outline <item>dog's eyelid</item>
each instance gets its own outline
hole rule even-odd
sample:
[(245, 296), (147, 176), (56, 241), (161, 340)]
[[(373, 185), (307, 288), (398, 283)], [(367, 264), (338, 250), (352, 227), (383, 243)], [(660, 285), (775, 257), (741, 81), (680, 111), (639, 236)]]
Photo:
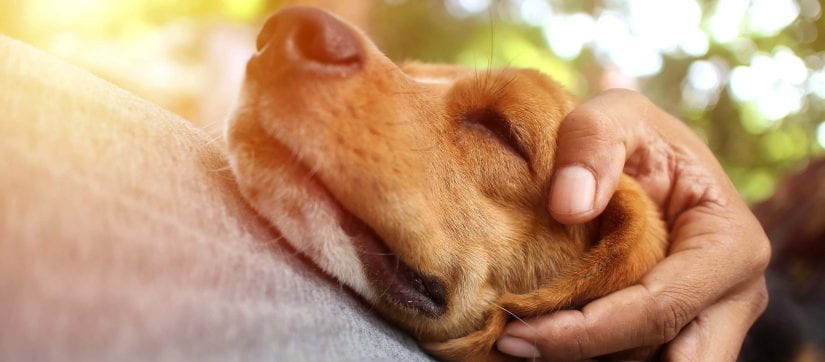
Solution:
[(531, 159), (526, 151), (520, 137), (515, 131), (504, 115), (497, 111), (489, 108), (485, 108), (468, 112), (464, 114), (461, 121), (464, 126), (480, 129), (491, 135), (511, 151), (523, 159), (529, 164)]

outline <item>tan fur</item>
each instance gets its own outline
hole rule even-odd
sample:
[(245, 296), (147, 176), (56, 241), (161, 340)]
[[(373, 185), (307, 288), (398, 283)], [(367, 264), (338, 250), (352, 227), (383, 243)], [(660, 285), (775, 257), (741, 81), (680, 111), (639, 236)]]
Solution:
[[(395, 65), (358, 31), (351, 29), (362, 49), (362, 64), (353, 74), (314, 74), (290, 57), (288, 41), (273, 40), (275, 49), (264, 49), (250, 65), (241, 100), (227, 130), (232, 166), (244, 195), (261, 214), (279, 228), (293, 245), (370, 302), (387, 318), (409, 331), (433, 354), (447, 360), (505, 360), (492, 346), (513, 314), (523, 318), (572, 307), (633, 284), (664, 255), (666, 235), (656, 209), (633, 180), (625, 176), (604, 214), (596, 221), (580, 226), (564, 226), (554, 221), (547, 212), (548, 192), (556, 145), (555, 138), (560, 120), (575, 106), (574, 98), (544, 74), (528, 69), (470, 70), (452, 66), (417, 64)], [(419, 272), (442, 280), (447, 294), (447, 311), (435, 319), (385, 300), (374, 276), (360, 265), (365, 250), (339, 230), (347, 212), (367, 223), (399, 259)], [(470, 113), (485, 110), (500, 113), (515, 133), (526, 159), (464, 119)]]

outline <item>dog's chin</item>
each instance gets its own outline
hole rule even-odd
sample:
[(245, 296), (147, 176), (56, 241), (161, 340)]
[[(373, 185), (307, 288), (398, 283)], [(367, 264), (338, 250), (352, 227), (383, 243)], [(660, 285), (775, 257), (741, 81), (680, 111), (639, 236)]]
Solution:
[[(306, 255), (323, 270), (346, 285), (393, 319), (422, 321), (437, 318), (445, 314), (447, 307), (447, 293), (443, 283), (436, 277), (421, 274), (399, 258), (374, 230), (369, 225), (347, 209), (297, 156), (281, 143), (270, 138), (262, 149), (260, 144), (236, 147), (236, 158), (233, 163), (237, 174), (251, 177), (240, 177), (241, 188), (256, 209), (275, 226), (292, 246)], [(241, 159), (245, 147), (253, 151), (245, 161)], [(266, 160), (255, 161), (254, 155), (266, 154)], [(265, 177), (267, 182), (260, 182)]]

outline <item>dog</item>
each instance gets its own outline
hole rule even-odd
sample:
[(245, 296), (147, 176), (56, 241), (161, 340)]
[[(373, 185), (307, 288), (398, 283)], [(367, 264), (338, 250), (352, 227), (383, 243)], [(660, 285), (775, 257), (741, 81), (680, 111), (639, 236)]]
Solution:
[(290, 7), (268, 18), (257, 39), (257, 51), (249, 60), (241, 93), (226, 130), (230, 163), (243, 195), (295, 248), (362, 297), (381, 314), (413, 335), (428, 353), (445, 360), (506, 360), (493, 346), (508, 321), (578, 306), (634, 283), (666, 254), (666, 232), (656, 207), (632, 179), (624, 175), (608, 207), (597, 220), (583, 225), (562, 225), (550, 218), (547, 207), (558, 125), (576, 103), (575, 98), (547, 76), (530, 69), (473, 70), (455, 66), (414, 63), (393, 64), (361, 31), (328, 13), (309, 7)]

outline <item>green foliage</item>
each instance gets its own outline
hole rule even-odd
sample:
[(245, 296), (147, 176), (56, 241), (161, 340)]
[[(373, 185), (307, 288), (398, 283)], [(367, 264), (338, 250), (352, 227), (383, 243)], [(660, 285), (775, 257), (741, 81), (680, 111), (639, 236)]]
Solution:
[[(744, 197), (752, 203), (770, 196), (778, 179), (787, 173), (802, 168), (813, 158), (823, 155), (823, 145), (817, 141), (817, 126), (825, 120), (825, 94), (816, 95), (811, 89), (815, 72), (825, 73), (825, 26), (821, 1), (800, 0), (784, 2), (786, 8), (777, 8), (776, 17), (796, 7), (797, 13), (788, 24), (772, 30), (760, 15), (755, 1), (739, 18), (713, 19), (719, 8), (731, 5), (715, 1), (697, 1), (701, 19), (698, 25), (708, 40), (707, 50), (698, 54), (661, 51), (662, 67), (652, 75), (631, 77), (643, 92), (668, 111), (680, 117), (704, 139), (715, 153)], [(447, 0), (443, 3), (432, 1), (395, 1), (382, 7), (374, 30), (383, 49), (395, 60), (412, 59), (463, 64), (472, 67), (513, 66), (538, 68), (554, 77), (578, 95), (586, 97), (599, 91), (599, 80), (610, 66), (592, 46), (586, 47), (575, 57), (566, 59), (554, 53), (541, 28), (547, 22), (579, 11), (595, 19), (607, 10), (631, 18), (630, 2), (549, 0), (551, 10), (540, 24), (529, 25), (513, 7), (526, 1), (493, 1), (483, 12), (456, 14), (448, 9), (459, 2)], [(783, 52), (792, 54), (791, 59), (803, 61), (808, 78), (794, 88), (803, 91), (800, 108), (783, 113), (779, 97), (766, 96), (750, 100), (740, 100), (732, 92), (731, 75), (736, 67), (746, 68), (752, 65), (755, 74), (765, 70), (756, 66), (756, 59), (780, 59)], [(690, 98), (689, 73), (692, 65), (701, 60), (717, 65), (722, 73), (720, 83), (711, 94), (709, 103), (697, 106)], [(735, 39), (717, 39), (713, 27), (737, 20), (741, 26), (733, 28)], [(777, 61), (776, 79), (766, 87), (773, 89), (782, 85), (791, 69)], [(665, 34), (672, 30), (657, 29)]]

